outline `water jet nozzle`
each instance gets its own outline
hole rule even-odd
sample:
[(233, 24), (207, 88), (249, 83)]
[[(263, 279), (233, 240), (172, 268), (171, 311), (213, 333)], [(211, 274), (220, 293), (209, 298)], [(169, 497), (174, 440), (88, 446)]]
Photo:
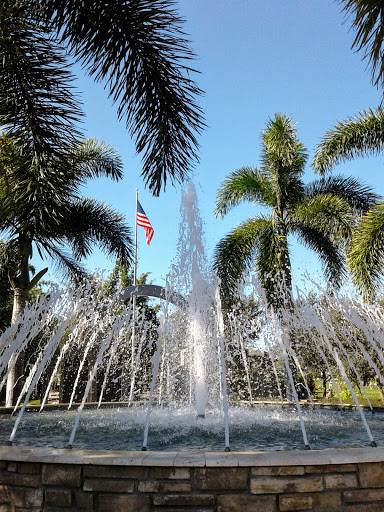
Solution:
[(145, 446), (143, 446), (141, 450), (142, 451), (147, 451), (147, 447)]
[(225, 447), (225, 452), (230, 452), (231, 451), (229, 446)]
[(197, 418), (205, 419), (205, 414), (197, 414)]
[(72, 448), (72, 444), (68, 444), (67, 446), (68, 447), (66, 448), (71, 450)]
[(304, 449), (306, 450), (310, 450), (310, 448), (311, 450), (310, 445), (305, 445)]
[(13, 444), (14, 443), (10, 440), (8, 440), (4, 442), (5, 446), (12, 446)]
[(373, 447), (377, 447), (377, 444), (374, 440), (370, 442), (370, 446)]

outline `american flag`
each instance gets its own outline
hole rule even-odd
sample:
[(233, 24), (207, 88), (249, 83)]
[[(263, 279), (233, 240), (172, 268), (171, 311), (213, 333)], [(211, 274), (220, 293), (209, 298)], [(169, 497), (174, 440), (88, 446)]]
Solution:
[(146, 242), (149, 246), (154, 233), (154, 231), (141, 205), (139, 201), (137, 201), (137, 225), (143, 227), (145, 231)]

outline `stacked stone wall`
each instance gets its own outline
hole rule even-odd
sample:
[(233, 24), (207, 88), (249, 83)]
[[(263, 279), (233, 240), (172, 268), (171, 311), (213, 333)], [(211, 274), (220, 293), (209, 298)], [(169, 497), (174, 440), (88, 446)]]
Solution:
[(384, 512), (384, 462), (376, 462), (336, 464), (302, 464), (275, 466), (209, 467), (132, 466), (112, 464), (62, 464), (58, 456), (58, 463), (13, 461), (0, 461), (0, 512), (83, 512), (88, 511), (111, 512), (283, 512), (311, 510), (321, 512)]

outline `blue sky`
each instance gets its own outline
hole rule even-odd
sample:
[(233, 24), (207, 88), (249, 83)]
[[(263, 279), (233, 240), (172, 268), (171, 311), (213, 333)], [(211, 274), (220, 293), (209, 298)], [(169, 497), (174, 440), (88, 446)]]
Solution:
[[(327, 0), (314, 1), (302, 0), (181, 0), (176, 5), (186, 21), (185, 28), (197, 57), (194, 65), (201, 73), (194, 78), (206, 94), (199, 100), (204, 111), (208, 127), (200, 138), (200, 162), (193, 171), (193, 180), (197, 188), (202, 215), (205, 221), (207, 256), (211, 257), (216, 243), (235, 226), (260, 211), (255, 205), (241, 205), (228, 214), (224, 220), (214, 218), (213, 211), (216, 192), (221, 183), (229, 173), (245, 165), (258, 165), (260, 160), (260, 134), (268, 118), (279, 112), (291, 115), (296, 123), (300, 139), (307, 147), (311, 161), (315, 147), (324, 133), (338, 120), (342, 120), (362, 110), (376, 107), (380, 101), (380, 94), (373, 86), (361, 53), (353, 53), (350, 48), (354, 36), (343, 16), (339, 2)], [(154, 283), (163, 284), (176, 248), (181, 190), (170, 186), (158, 199), (145, 190), (141, 177), (141, 163), (123, 123), (117, 121), (116, 109), (112, 104), (102, 86), (85, 77), (80, 69), (76, 67), (77, 85), (82, 95), (86, 117), (84, 125), (86, 136), (98, 138), (115, 147), (123, 159), (125, 178), (117, 184), (101, 178), (90, 182), (83, 193), (103, 201), (125, 215), (129, 224), (134, 226), (135, 190), (139, 188), (139, 199), (155, 230), (151, 246), (146, 246), (143, 228), (139, 228), (139, 272), (150, 272)], [(383, 157), (358, 160), (338, 167), (335, 172), (358, 177), (384, 195)], [(316, 257), (292, 242), (292, 256), (294, 272), (299, 277), (306, 269), (313, 275), (321, 270)], [(111, 269), (114, 263), (96, 250), (86, 263), (89, 269)], [(308, 165), (305, 181), (310, 181), (315, 178)]]

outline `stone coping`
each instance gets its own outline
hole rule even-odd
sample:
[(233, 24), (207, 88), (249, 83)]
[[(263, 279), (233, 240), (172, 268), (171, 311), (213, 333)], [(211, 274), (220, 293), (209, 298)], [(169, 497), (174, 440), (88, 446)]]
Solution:
[(130, 451), (58, 449), (45, 447), (9, 446), (0, 446), (0, 460), (20, 462), (39, 462), (61, 464), (80, 464), (134, 466), (191, 467), (237, 467), (319, 465), (384, 462), (384, 447), (350, 448), (301, 451), (300, 450), (290, 451), (234, 452), (225, 453), (193, 450), (189, 451), (168, 452), (146, 451)]

